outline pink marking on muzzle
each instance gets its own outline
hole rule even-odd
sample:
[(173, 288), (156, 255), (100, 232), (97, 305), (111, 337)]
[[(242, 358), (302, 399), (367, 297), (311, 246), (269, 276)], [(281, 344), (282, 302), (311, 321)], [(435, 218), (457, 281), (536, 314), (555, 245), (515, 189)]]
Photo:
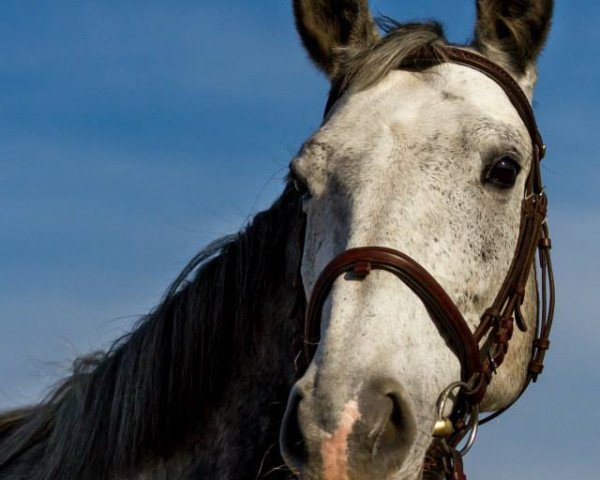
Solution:
[(352, 431), (354, 423), (361, 418), (358, 404), (354, 399), (346, 404), (340, 418), (339, 426), (336, 431), (332, 434), (327, 433), (321, 445), (321, 454), (323, 462), (323, 480), (349, 480), (348, 471), (348, 439)]

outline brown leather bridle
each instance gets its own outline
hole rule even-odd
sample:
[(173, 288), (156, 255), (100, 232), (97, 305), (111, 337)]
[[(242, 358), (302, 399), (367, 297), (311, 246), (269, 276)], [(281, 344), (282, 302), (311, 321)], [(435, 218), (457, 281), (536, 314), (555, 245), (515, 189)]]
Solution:
[[(477, 425), (493, 419), (507, 409), (510, 405), (479, 421), (478, 408), (496, 371), (504, 361), (515, 324), (522, 331), (528, 330), (520, 308), (524, 302), (526, 285), (533, 268), (538, 295), (537, 324), (526, 381), (517, 399), (521, 396), (531, 381), (536, 381), (543, 368), (544, 356), (550, 345), (549, 339), (554, 310), (554, 281), (550, 256), (551, 243), (546, 220), (547, 202), (541, 178), (540, 163), (545, 153), (545, 146), (536, 124), (535, 117), (528, 99), (518, 84), (508, 72), (483, 56), (453, 46), (445, 46), (434, 49), (422, 49), (405, 59), (399, 68), (424, 68), (446, 62), (451, 62), (474, 68), (492, 79), (503, 89), (527, 128), (532, 141), (532, 163), (526, 182), (521, 212), (519, 235), (511, 264), (493, 303), (484, 311), (477, 329), (473, 332), (454, 302), (439, 283), (416, 261), (403, 253), (389, 248), (370, 246), (347, 250), (336, 257), (326, 266), (315, 283), (307, 309), (304, 330), (304, 351), (307, 365), (311, 361), (319, 341), (322, 308), (336, 279), (341, 275), (348, 272), (360, 279), (365, 278), (373, 270), (385, 270), (397, 276), (419, 297), (428, 310), (432, 319), (449, 337), (462, 366), (461, 380), (447, 387), (438, 401), (440, 416), (434, 435), (436, 439), (430, 451), (432, 469), (443, 467), (448, 480), (466, 480), (462, 466), (462, 456), (474, 442)], [(346, 91), (334, 87), (328, 101), (325, 115)], [(454, 401), (454, 408), (450, 417), (444, 417), (443, 407), (449, 399)], [(466, 447), (459, 451), (457, 446), (469, 434), (469, 439)], [(537, 250), (541, 280), (534, 265)]]

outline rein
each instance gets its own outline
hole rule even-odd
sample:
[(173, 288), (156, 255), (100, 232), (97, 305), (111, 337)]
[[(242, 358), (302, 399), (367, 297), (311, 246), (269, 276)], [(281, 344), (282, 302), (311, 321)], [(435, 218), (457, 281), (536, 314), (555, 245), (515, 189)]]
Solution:
[[(510, 74), (500, 66), (480, 55), (451, 46), (436, 47), (436, 51), (423, 49), (404, 59), (400, 68), (427, 67), (447, 62), (456, 63), (478, 70), (496, 82), (504, 91), (527, 128), (532, 142), (532, 161), (522, 202), (519, 235), (511, 264), (493, 303), (484, 312), (474, 333), (458, 308), (444, 289), (428, 271), (407, 255), (393, 249), (375, 246), (369, 246), (347, 250), (336, 257), (328, 264), (317, 279), (308, 304), (304, 327), (304, 353), (306, 365), (310, 363), (319, 341), (322, 308), (336, 279), (343, 274), (350, 274), (359, 279), (365, 279), (372, 270), (385, 270), (397, 276), (418, 296), (429, 311), (432, 319), (449, 337), (461, 363), (461, 378), (447, 387), (438, 398), (438, 417), (433, 434), (434, 439), (425, 466), (427, 473), (443, 470), (447, 480), (466, 480), (462, 459), (474, 443), (478, 426), (495, 418), (509, 408), (511, 404), (479, 421), (479, 406), (495, 373), (504, 361), (515, 326), (524, 332), (527, 328), (521, 309), (525, 296), (526, 285), (532, 270), (535, 274), (538, 303), (535, 335), (526, 381), (515, 401), (520, 397), (531, 382), (535, 382), (542, 372), (545, 354), (550, 345), (549, 337), (553, 319), (555, 290), (550, 252), (551, 244), (547, 222), (547, 200), (542, 183), (540, 163), (545, 153), (545, 147), (528, 98)], [(333, 86), (325, 111), (325, 118), (338, 99), (344, 95), (346, 89)], [(445, 406), (450, 401), (454, 402), (452, 413), (446, 417)], [(540, 280), (535, 264), (536, 251), (539, 260)], [(465, 442), (465, 447), (459, 449), (460, 442)]]

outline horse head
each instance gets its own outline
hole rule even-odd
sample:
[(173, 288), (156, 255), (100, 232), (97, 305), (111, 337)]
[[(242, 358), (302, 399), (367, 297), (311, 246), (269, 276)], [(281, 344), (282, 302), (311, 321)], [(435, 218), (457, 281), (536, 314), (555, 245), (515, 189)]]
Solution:
[[(306, 226), (301, 271), (306, 296), (310, 298), (329, 262), (350, 249), (373, 247), (401, 252), (422, 266), (451, 298), (472, 331), (476, 330), (486, 309), (493, 303), (511, 266), (520, 233), (524, 193), (537, 157), (530, 129), (499, 83), (476, 69), (454, 62), (431, 62), (426, 65), (406, 65), (406, 60), (425, 50), (430, 58), (443, 57), (446, 41), (438, 24), (396, 24), (387, 20), (385, 36), (380, 36), (365, 0), (337, 1), (295, 0), (294, 5), (298, 30), (311, 59), (331, 80), (332, 97), (324, 122), (291, 163), (292, 178), (303, 192)], [(464, 367), (448, 332), (432, 319), (433, 313), (408, 284), (386, 269), (375, 269), (366, 276), (346, 271), (334, 278), (320, 308), (320, 341), (309, 358), (309, 365), (292, 390), (281, 434), (281, 448), (287, 464), (306, 479), (420, 479), (439, 411), (440, 392), (458, 380)], [(505, 69), (530, 100), (536, 78), (536, 60), (548, 32), (552, 10), (551, 0), (479, 0), (475, 41), (463, 50), (475, 52)], [(528, 380), (527, 370), (536, 329), (536, 288), (534, 273), (530, 269), (520, 303), (524, 326), (514, 334), (502, 368), (498, 369), (479, 407), (492, 412), (512, 404)]]

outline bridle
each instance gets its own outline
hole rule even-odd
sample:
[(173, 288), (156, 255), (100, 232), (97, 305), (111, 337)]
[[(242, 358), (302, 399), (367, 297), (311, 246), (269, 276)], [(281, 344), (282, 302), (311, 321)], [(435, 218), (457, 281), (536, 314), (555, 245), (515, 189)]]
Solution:
[[(461, 378), (447, 387), (440, 396), (438, 402), (439, 417), (433, 433), (434, 439), (425, 468), (431, 472), (443, 468), (447, 480), (466, 480), (463, 470), (462, 459), (474, 442), (478, 425), (491, 420), (509, 408), (512, 404), (479, 421), (479, 406), (496, 371), (502, 365), (512, 337), (515, 323), (522, 332), (528, 330), (520, 307), (524, 301), (526, 284), (533, 268), (535, 274), (538, 304), (535, 335), (526, 381), (515, 401), (519, 398), (531, 382), (535, 382), (542, 371), (545, 354), (550, 344), (549, 339), (554, 310), (554, 282), (550, 253), (551, 244), (546, 220), (547, 200), (542, 183), (540, 163), (545, 153), (545, 146), (536, 124), (534, 113), (526, 95), (508, 72), (483, 56), (453, 46), (437, 46), (434, 50), (430, 48), (421, 49), (404, 60), (399, 68), (424, 68), (446, 62), (457, 63), (477, 70), (494, 80), (505, 92), (527, 128), (531, 138), (533, 156), (522, 203), (518, 240), (511, 264), (493, 303), (484, 312), (474, 333), (452, 299), (428, 271), (407, 255), (389, 248), (370, 246), (347, 250), (336, 257), (322, 271), (315, 284), (307, 308), (304, 326), (304, 352), (306, 364), (310, 363), (318, 344), (322, 309), (335, 280), (342, 274), (349, 273), (360, 279), (367, 277), (372, 270), (385, 270), (397, 276), (419, 297), (440, 329), (447, 334), (461, 363)], [(333, 87), (328, 101), (325, 116), (344, 92), (344, 88)], [(449, 400), (454, 402), (452, 413), (446, 417), (444, 407)], [(540, 279), (535, 264), (536, 250), (539, 258)], [(459, 444), (467, 439), (464, 447), (459, 450)]]

